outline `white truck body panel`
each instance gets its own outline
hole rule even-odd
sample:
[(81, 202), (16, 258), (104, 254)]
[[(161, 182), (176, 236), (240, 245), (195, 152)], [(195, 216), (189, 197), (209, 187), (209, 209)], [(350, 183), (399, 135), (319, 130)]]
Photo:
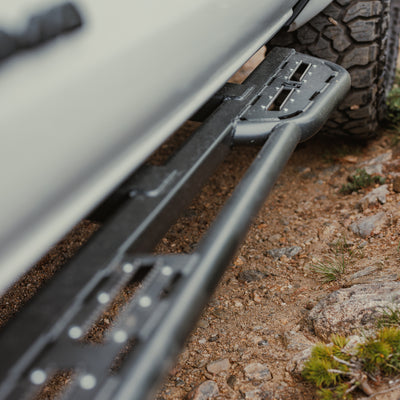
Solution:
[[(4, 290), (149, 156), (154, 150), (212, 94), (261, 46), (290, 18), (295, 0), (288, 0), (283, 7), (281, 0), (200, 0), (193, 2), (182, 0), (154, 0), (131, 1), (80, 0), (75, 2), (85, 18), (83, 28), (33, 50), (19, 53), (0, 65), (0, 104), (1, 160), (0, 181), (3, 189), (0, 204), (0, 292)], [(30, 14), (56, 2), (3, 0), (0, 4), (0, 25), (10, 29), (22, 25)]]

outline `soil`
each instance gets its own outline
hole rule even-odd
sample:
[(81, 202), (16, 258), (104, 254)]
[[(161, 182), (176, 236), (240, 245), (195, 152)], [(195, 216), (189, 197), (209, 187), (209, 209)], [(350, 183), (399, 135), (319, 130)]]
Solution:
[[(182, 399), (196, 386), (208, 379), (217, 382), (220, 392), (218, 399), (246, 399), (246, 393), (260, 388), (265, 396), (253, 398), (280, 399), (312, 399), (314, 391), (300, 379), (287, 371), (288, 362), (301, 350), (288, 339), (288, 332), (301, 333), (312, 342), (318, 341), (307, 321), (308, 312), (319, 300), (334, 290), (352, 285), (351, 275), (370, 266), (377, 266), (373, 276), (369, 276), (361, 282), (370, 282), (379, 278), (398, 279), (399, 247), (398, 223), (400, 194), (393, 191), (389, 182), (390, 193), (384, 205), (375, 205), (362, 211), (357, 204), (371, 188), (345, 195), (339, 190), (358, 165), (388, 151), (397, 154), (398, 149), (391, 146), (391, 132), (383, 132), (383, 137), (363, 145), (346, 142), (319, 136), (298, 147), (276, 184), (272, 193), (254, 222), (246, 239), (237, 256), (227, 270), (214, 296), (188, 342), (159, 398), (164, 399)], [(206, 213), (212, 213), (216, 202), (234, 187), (235, 178), (249, 163), (255, 150), (238, 148), (224, 164), (218, 174), (203, 193), (199, 202), (192, 206), (196, 213), (196, 222), (186, 225), (184, 217), (163, 241), (163, 245), (185, 251), (190, 249), (189, 243), (196, 241), (201, 227), (207, 224), (201, 217)], [(336, 245), (343, 242), (356, 253), (347, 265), (343, 276), (331, 283), (323, 283), (321, 276), (312, 271), (312, 265), (333, 254)], [(371, 215), (382, 209), (389, 217), (389, 221), (382, 231), (367, 238), (360, 238), (349, 231), (349, 225), (360, 215)], [(251, 382), (244, 376), (244, 367), (256, 362), (268, 365), (273, 378), (263, 384)], [(268, 250), (299, 245), (301, 252), (291, 259), (284, 255), (277, 260), (269, 254)], [(208, 372), (207, 367), (211, 362), (228, 358), (231, 368), (216, 374)]]
[[(298, 334), (312, 342), (318, 341), (306, 318), (311, 308), (322, 298), (334, 290), (353, 285), (352, 274), (375, 265), (375, 272), (363, 279), (370, 282), (379, 278), (398, 279), (399, 250), (400, 194), (392, 189), (396, 171), (400, 173), (400, 147), (394, 143), (395, 133), (387, 129), (379, 138), (363, 144), (330, 138), (319, 135), (298, 147), (277, 182), (274, 189), (255, 220), (243, 245), (227, 270), (158, 397), (165, 400), (185, 399), (191, 391), (207, 379), (218, 384), (219, 394), (215, 399), (315, 399), (314, 390), (297, 376), (287, 370), (288, 364), (303, 346), (293, 339)], [(198, 197), (159, 244), (157, 252), (191, 252), (258, 151), (252, 147), (239, 147), (234, 149)], [(99, 226), (84, 220), (74, 231), (4, 296), (0, 300), (0, 323), (5, 324), (21, 306)], [(347, 179), (362, 163), (387, 152), (393, 152), (393, 161), (382, 171), (387, 180), (389, 192), (385, 204), (375, 204), (361, 210), (357, 203), (373, 188), (367, 188), (351, 194), (341, 194), (340, 189)], [(344, 275), (330, 283), (324, 283), (321, 276), (312, 270), (312, 265), (333, 254), (338, 243), (344, 243), (355, 254), (346, 265)], [(362, 215), (366, 216), (374, 214), (383, 210), (389, 219), (386, 225), (366, 238), (362, 238), (349, 231), (349, 225)], [(246, 367), (258, 362), (269, 369), (271, 376), (266, 379), (249, 379)], [(293, 257), (286, 255), (275, 258), (267, 251), (298, 245), (300, 252)], [(58, 383), (42, 392), (40, 398), (50, 399), (58, 389)], [(212, 362), (222, 360), (214, 369)], [(103, 333), (104, 327), (99, 323), (98, 329)], [(62, 376), (61, 380), (68, 381), (68, 377)]]

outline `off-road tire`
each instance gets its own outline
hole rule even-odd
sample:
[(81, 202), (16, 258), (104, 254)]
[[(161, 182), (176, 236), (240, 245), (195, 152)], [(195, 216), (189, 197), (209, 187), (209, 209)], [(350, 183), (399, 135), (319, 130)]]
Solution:
[(352, 86), (346, 98), (332, 115), (325, 127), (325, 131), (330, 134), (350, 136), (360, 138), (368, 138), (376, 135), (379, 122), (383, 120), (385, 113), (385, 103), (386, 97), (393, 84), (395, 74), (399, 40), (400, 24), (400, 0), (335, 0), (323, 11), (305, 25), (293, 32), (281, 32), (272, 41), (272, 45), (292, 47), (298, 51), (335, 62), (343, 66), (350, 72), (352, 79)]

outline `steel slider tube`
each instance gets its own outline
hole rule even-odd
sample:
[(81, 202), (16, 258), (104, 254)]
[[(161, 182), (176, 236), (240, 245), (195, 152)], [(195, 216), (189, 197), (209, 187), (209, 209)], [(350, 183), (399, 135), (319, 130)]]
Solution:
[(119, 387), (113, 398), (120, 400), (144, 400), (155, 394), (160, 377), (160, 370), (165, 370), (171, 366), (171, 361), (176, 355), (209, 298), (209, 294), (213, 291), (228, 264), (235, 253), (240, 243), (244, 238), (253, 218), (261, 207), (280, 173), (300, 140), (301, 134), (300, 128), (290, 122), (276, 128), (267, 141), (201, 243), (193, 256), (192, 262), (188, 266), (189, 272), (170, 300), (170, 311), (149, 339), (145, 348), (138, 349), (135, 359), (128, 359), (121, 372)]
[[(195, 273), (194, 282), (201, 280), (203, 269), (205, 277), (208, 265), (220, 265), (228, 263), (247, 233), (253, 218), (259, 211), (281, 172), (301, 139), (301, 130), (295, 123), (287, 123), (274, 129), (269, 138), (250, 167), (204, 239), (200, 244), (198, 250), (201, 256), (198, 268), (199, 274)], [(217, 281), (220, 277), (215, 272), (219, 271), (222, 275), (223, 271), (213, 269), (208, 274)]]

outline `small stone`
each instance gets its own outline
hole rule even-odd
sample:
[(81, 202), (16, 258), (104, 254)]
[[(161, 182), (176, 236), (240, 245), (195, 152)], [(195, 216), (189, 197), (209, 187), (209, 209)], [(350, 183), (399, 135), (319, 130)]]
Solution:
[(209, 322), (207, 320), (203, 319), (201, 319), (200, 321), (199, 319), (198, 326), (199, 327), (203, 329), (207, 329), (209, 326)]
[(339, 165), (333, 165), (322, 170), (320, 174), (320, 177), (327, 179), (331, 178), (334, 174), (338, 173), (340, 169)]
[(287, 263), (289, 260), (289, 258), (284, 254), (280, 257), (280, 261), (284, 263)]
[(177, 377), (176, 379), (175, 377), (175, 382), (176, 386), (183, 386), (185, 383), (186, 382), (179, 377)]
[(272, 377), (271, 373), (268, 368), (265, 364), (257, 363), (253, 363), (248, 365), (244, 368), (245, 376), (250, 380), (263, 380), (267, 381), (272, 379)]
[(244, 265), (245, 261), (244, 261), (243, 257), (240, 257), (240, 256), (236, 258), (234, 262), (235, 267), (236, 266), (240, 266)]
[(368, 244), (368, 242), (364, 240), (358, 245), (359, 250), (360, 249), (361, 249), (365, 248)]
[(234, 306), (237, 308), (243, 308), (243, 304), (239, 301), (238, 300), (234, 300)]
[(359, 203), (360, 208), (363, 210), (367, 209), (370, 205), (374, 205), (379, 203), (384, 204), (386, 203), (386, 196), (389, 194), (388, 185), (381, 185), (373, 190), (365, 196), (363, 197)]
[(381, 268), (375, 265), (374, 266), (370, 266), (365, 268), (364, 269), (353, 274), (347, 279), (347, 282), (351, 282), (352, 284), (363, 283), (367, 283), (365, 282), (357, 282), (361, 279), (366, 277), (367, 276), (372, 274), (380, 269), (382, 269)]
[(199, 359), (201, 360), (198, 360), (194, 363), (195, 367), (200, 369), (206, 366), (207, 362), (207, 361), (203, 359)]
[(287, 247), (274, 249), (268, 250), (267, 253), (273, 257), (273, 258), (278, 259), (284, 256), (291, 258), (295, 256), (301, 252), (302, 248), (298, 246), (290, 246), (292, 247)]
[(310, 167), (306, 167), (298, 166), (300, 167), (296, 167), (296, 169), (300, 176), (301, 175), (306, 174), (311, 172), (311, 168)]
[(289, 331), (290, 332), (285, 332), (283, 335), (283, 340), (286, 347), (286, 349), (291, 350), (301, 351), (309, 347), (313, 344), (309, 339), (299, 332)]
[(372, 234), (376, 234), (380, 232), (381, 228), (385, 225), (387, 221), (387, 217), (384, 211), (379, 213), (371, 216), (362, 218), (355, 222), (350, 225), (350, 229), (356, 234), (364, 238), (368, 237)]
[(219, 339), (219, 335), (217, 334), (213, 335), (207, 340), (210, 342), (215, 342)]
[(348, 155), (343, 157), (339, 160), (342, 161), (349, 163), (354, 164), (358, 162), (358, 157), (353, 155)]
[(218, 308), (218, 309), (213, 310), (212, 313), (216, 318), (220, 319), (224, 319), (224, 318), (226, 314), (223, 309)]
[(262, 339), (263, 338), (257, 335), (251, 334), (247, 337), (255, 344), (258, 344)]
[(261, 303), (263, 299), (257, 292), (254, 292), (253, 296), (254, 302), (259, 303)]
[(315, 306), (315, 302), (311, 300), (307, 302), (304, 307), (305, 307), (305, 309), (309, 310), (313, 310), (311, 309)]
[(240, 272), (237, 278), (239, 282), (244, 283), (248, 283), (258, 281), (266, 277), (266, 275), (260, 271), (258, 270), (245, 270)]
[(383, 173), (383, 167), (382, 163), (379, 163), (375, 164), (369, 165), (364, 168), (365, 172), (370, 175), (382, 175)]
[(270, 242), (279, 242), (279, 241), (282, 237), (282, 235), (278, 234), (274, 234), (276, 235), (273, 235), (268, 238)]
[(244, 399), (247, 400), (267, 400), (272, 399), (271, 394), (260, 389), (254, 389), (256, 390), (246, 391), (244, 394)]
[(291, 358), (286, 367), (286, 371), (291, 373), (294, 374), (301, 374), (304, 368), (306, 361), (310, 358), (312, 351), (313, 345), (310, 345), (309, 347), (300, 352), (296, 354)]
[(258, 342), (257, 345), (261, 347), (269, 345), (269, 344), (268, 340), (262, 340)]
[(209, 372), (213, 374), (218, 374), (229, 370), (231, 365), (228, 359), (219, 359), (221, 360), (214, 361), (208, 364), (207, 367), (208, 372)]
[(227, 378), (227, 383), (233, 390), (237, 382), (237, 377), (234, 375), (230, 375), (228, 379)]
[(383, 163), (385, 163), (389, 162), (392, 158), (392, 151), (388, 152), (380, 155), (366, 162), (361, 164), (361, 168), (365, 168), (364, 169), (368, 174), (373, 175), (382, 175), (383, 165)]
[(197, 387), (191, 392), (189, 394), (187, 397), (188, 400), (209, 400), (214, 398), (218, 396), (219, 395), (219, 391), (218, 386), (214, 381), (209, 380), (204, 382)]

